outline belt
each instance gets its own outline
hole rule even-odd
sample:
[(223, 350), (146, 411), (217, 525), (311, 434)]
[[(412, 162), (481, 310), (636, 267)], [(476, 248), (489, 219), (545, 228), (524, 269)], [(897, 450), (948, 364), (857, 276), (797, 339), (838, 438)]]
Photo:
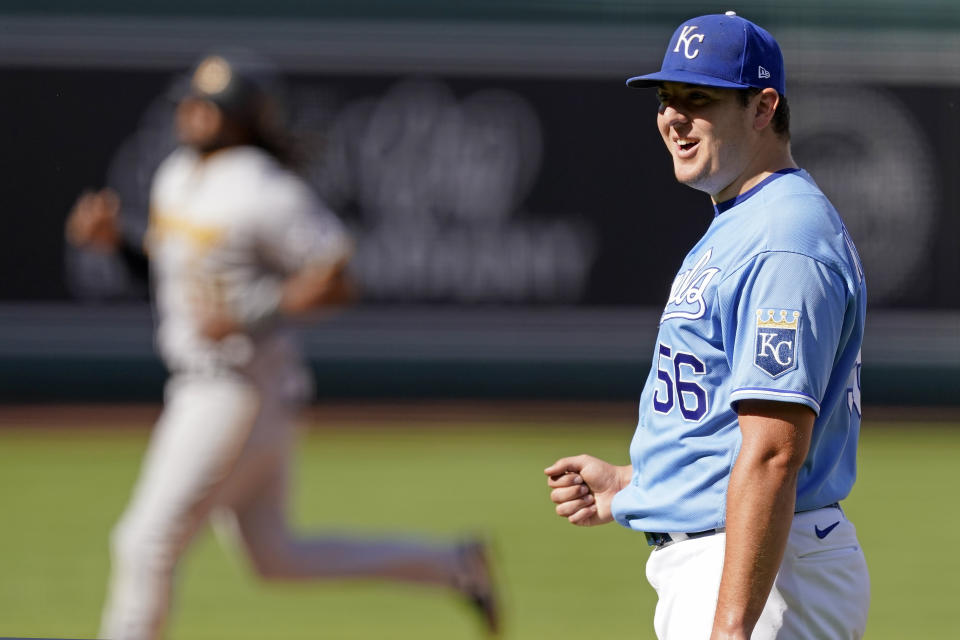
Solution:
[(681, 541), (714, 535), (725, 531), (724, 527), (704, 531), (688, 533), (644, 532), (649, 546), (654, 546), (659, 549)]
[[(690, 533), (645, 532), (645, 536), (649, 546), (654, 546), (659, 549), (681, 541), (709, 536), (717, 533), (721, 533), (725, 531), (725, 526), (713, 529)], [(837, 502), (820, 508), (835, 508), (840, 509), (840, 505)]]

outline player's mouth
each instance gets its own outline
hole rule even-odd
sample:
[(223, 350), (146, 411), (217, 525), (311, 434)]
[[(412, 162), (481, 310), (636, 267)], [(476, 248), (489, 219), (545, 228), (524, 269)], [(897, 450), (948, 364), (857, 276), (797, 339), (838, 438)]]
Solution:
[(700, 140), (691, 138), (679, 138), (674, 141), (677, 149), (677, 156), (682, 159), (690, 158), (694, 156), (699, 145)]

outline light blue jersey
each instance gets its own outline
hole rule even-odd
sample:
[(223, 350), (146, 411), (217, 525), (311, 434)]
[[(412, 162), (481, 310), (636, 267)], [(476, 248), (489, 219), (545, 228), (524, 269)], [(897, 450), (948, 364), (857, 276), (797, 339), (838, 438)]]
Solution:
[(688, 254), (674, 282), (662, 316), (650, 372), (641, 396), (638, 426), (631, 445), (632, 482), (613, 499), (613, 515), (620, 524), (640, 531), (693, 532), (724, 526), (727, 486), (741, 443), (735, 403), (748, 398), (800, 403), (817, 413), (810, 450), (798, 476), (796, 511), (804, 511), (829, 505), (846, 497), (854, 484), (856, 448), (860, 422), (860, 349), (864, 327), (866, 292), (860, 260), (838, 214), (807, 173), (789, 169), (769, 177), (754, 189), (716, 207), (717, 214), (704, 236)]

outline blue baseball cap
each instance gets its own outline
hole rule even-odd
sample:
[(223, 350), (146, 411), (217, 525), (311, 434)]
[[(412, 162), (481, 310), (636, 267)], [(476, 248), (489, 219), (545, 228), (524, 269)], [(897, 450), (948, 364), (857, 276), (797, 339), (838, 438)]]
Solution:
[(667, 49), (659, 72), (629, 78), (626, 85), (639, 88), (655, 86), (664, 81), (669, 81), (725, 88), (773, 88), (781, 95), (785, 95), (785, 77), (783, 59), (779, 45), (770, 33), (753, 23), (729, 11), (724, 14), (710, 14), (688, 20), (679, 26), (673, 35)]

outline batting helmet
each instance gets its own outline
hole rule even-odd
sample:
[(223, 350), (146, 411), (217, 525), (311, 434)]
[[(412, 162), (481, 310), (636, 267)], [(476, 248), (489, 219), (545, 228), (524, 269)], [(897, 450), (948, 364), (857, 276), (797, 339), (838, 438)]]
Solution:
[(206, 54), (195, 64), (188, 76), (175, 84), (172, 96), (176, 101), (190, 96), (207, 100), (215, 104), (231, 117), (243, 120), (255, 120), (271, 102), (276, 107), (281, 102), (282, 84), (278, 71), (269, 62), (249, 51), (231, 50)]

